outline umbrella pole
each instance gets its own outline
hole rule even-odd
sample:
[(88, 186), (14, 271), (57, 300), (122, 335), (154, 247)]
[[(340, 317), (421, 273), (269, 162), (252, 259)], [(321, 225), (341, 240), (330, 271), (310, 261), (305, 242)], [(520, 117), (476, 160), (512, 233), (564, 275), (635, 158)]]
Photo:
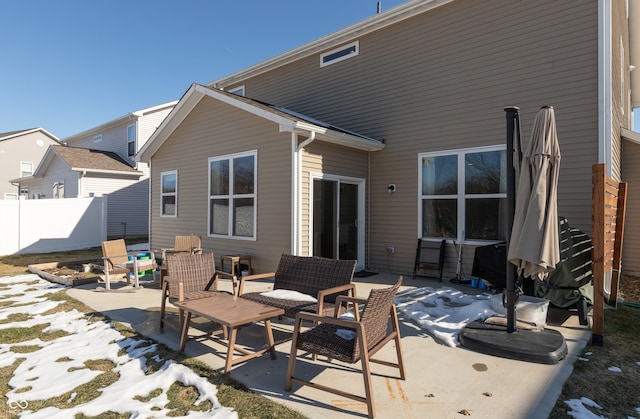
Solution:
[[(509, 244), (515, 212), (516, 194), (516, 163), (519, 168), (521, 156), (520, 137), (519, 107), (506, 107), (507, 131), (507, 142), (506, 146), (507, 156), (507, 215), (504, 219), (507, 244), (507, 249), (509, 248)], [(516, 269), (514, 265), (506, 261), (506, 284), (505, 293), (503, 296), (503, 303), (507, 312), (507, 333), (514, 333), (517, 329), (515, 307), (519, 297), (515, 288)]]
[[(492, 355), (525, 361), (549, 364), (556, 364), (568, 354), (566, 342), (563, 337), (558, 331), (551, 329), (534, 330), (516, 329), (516, 305), (520, 292), (520, 287), (516, 287), (516, 266), (506, 261), (506, 285), (503, 297), (503, 303), (507, 311), (507, 326), (489, 324), (480, 320), (472, 322), (464, 327), (461, 332), (459, 338), (461, 345), (469, 349)], [(507, 243), (507, 249), (511, 234), (515, 212), (516, 192), (516, 183), (520, 169), (521, 154), (520, 139), (519, 108), (515, 107), (506, 107), (507, 120), (507, 213), (504, 220)]]

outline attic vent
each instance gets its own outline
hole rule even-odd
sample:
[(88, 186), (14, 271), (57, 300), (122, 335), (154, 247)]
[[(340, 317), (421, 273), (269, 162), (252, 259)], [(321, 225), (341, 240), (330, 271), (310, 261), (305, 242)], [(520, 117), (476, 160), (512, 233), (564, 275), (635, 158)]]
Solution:
[(358, 55), (359, 53), (359, 40), (354, 42), (346, 45), (336, 49), (329, 51), (320, 55), (320, 67), (322, 67), (336, 63)]

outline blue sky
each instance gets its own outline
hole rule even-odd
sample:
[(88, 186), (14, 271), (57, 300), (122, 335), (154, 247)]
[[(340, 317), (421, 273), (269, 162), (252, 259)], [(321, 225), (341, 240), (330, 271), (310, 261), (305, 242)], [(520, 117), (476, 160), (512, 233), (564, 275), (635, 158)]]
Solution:
[[(372, 16), (376, 13), (377, 1), (372, 0), (24, 0), (0, 0), (0, 133), (38, 127), (42, 127), (62, 139), (135, 111), (177, 99), (195, 82), (205, 84)], [(381, 0), (383, 12), (400, 4), (406, 0)], [(635, 113), (635, 129), (640, 129), (640, 110)]]
[[(179, 99), (193, 82), (205, 84), (372, 16), (376, 13), (377, 0), (169, 0), (1, 0), (0, 5), (0, 132), (5, 132), (41, 127), (62, 139), (140, 109)], [(400, 4), (405, 0), (382, 0), (382, 11)]]

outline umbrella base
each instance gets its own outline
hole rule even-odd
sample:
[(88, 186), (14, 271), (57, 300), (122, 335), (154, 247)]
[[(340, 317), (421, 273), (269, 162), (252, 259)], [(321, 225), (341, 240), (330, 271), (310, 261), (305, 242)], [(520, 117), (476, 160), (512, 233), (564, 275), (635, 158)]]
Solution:
[(463, 347), (485, 354), (506, 358), (545, 364), (556, 364), (566, 356), (568, 352), (566, 343), (563, 336), (559, 332), (549, 329), (544, 329), (540, 331), (526, 330), (517, 330), (509, 334), (506, 326), (486, 324), (480, 321), (475, 321), (463, 328), (460, 334), (460, 342)]

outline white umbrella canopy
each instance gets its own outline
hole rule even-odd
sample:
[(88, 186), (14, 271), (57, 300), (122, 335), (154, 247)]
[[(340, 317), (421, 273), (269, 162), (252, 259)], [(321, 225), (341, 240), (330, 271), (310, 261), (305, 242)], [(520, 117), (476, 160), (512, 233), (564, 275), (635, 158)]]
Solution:
[(508, 261), (517, 267), (518, 273), (526, 277), (545, 278), (548, 272), (554, 270), (560, 259), (557, 205), (557, 187), (561, 157), (556, 128), (555, 114), (552, 107), (542, 107), (536, 116), (534, 123), (530, 142), (523, 156), (516, 194), (515, 211), (508, 252)]

